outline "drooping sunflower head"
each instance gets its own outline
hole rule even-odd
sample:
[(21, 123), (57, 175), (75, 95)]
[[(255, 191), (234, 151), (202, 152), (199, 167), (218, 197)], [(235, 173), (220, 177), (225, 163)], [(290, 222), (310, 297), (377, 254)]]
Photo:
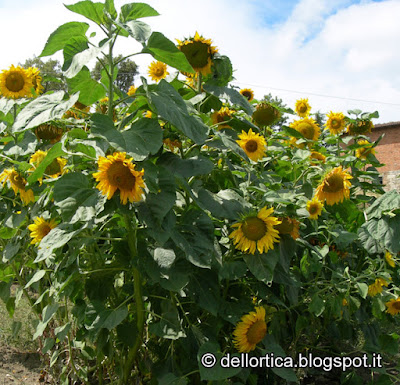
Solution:
[(7, 70), (3, 70), (0, 76), (0, 94), (7, 98), (11, 98), (15, 99), (27, 97), (33, 96), (31, 90), (33, 86), (33, 82), (31, 74), (26, 70), (20, 66), (16, 67), (12, 66)]
[(64, 115), (63, 114), (63, 118), (68, 119), (66, 118), (84, 119), (88, 114), (90, 110), (90, 106), (87, 106), (82, 103), (78, 101), (77, 101), (70, 110), (66, 111)]
[(266, 141), (264, 137), (259, 134), (254, 133), (251, 128), (247, 134), (244, 130), (239, 136), (239, 140), (236, 141), (239, 145), (245, 152), (250, 159), (256, 162), (260, 159), (264, 157), (266, 150)]
[(178, 49), (183, 52), (187, 59), (190, 64), (196, 72), (200, 73), (205, 76), (211, 73), (212, 61), (215, 54), (219, 50), (214, 46), (212, 46), (212, 41), (203, 37), (196, 32), (194, 37), (189, 38), (182, 41), (178, 40)]
[(357, 119), (354, 121), (350, 122), (348, 126), (347, 127), (347, 132), (351, 135), (357, 136), (358, 135), (364, 135), (371, 132), (371, 131), (374, 126), (371, 120), (367, 119)]
[(392, 298), (391, 300), (385, 303), (385, 304), (387, 308), (386, 312), (392, 315), (395, 315), (400, 313), (400, 297), (399, 297), (396, 299)]
[(321, 215), (323, 207), (323, 203), (316, 198), (314, 197), (313, 199), (307, 202), (306, 207), (306, 208), (310, 215), (309, 216), (310, 219), (319, 219), (317, 218)]
[(127, 93), (128, 96), (133, 96), (135, 93), (137, 89), (134, 85), (131, 85)]
[(240, 94), (244, 96), (249, 102), (253, 100), (254, 98), (254, 91), (252, 89), (246, 88), (240, 90)]
[(234, 337), (234, 344), (237, 350), (241, 353), (247, 353), (254, 350), (257, 344), (262, 341), (265, 336), (267, 331), (267, 327), (265, 319), (266, 315), (264, 307), (260, 306), (255, 308), (255, 311), (249, 313), (243, 316), (240, 321), (237, 325), (233, 333)]
[(30, 77), (31, 75), (32, 80), (32, 84), (35, 91), (36, 95), (40, 95), (43, 92), (44, 88), (41, 83), (42, 82), (42, 78), (40, 75), (40, 71), (38, 68), (34, 67), (29, 67), (27, 70), (27, 71)]
[(332, 135), (336, 135), (340, 133), (345, 129), (346, 123), (346, 119), (343, 113), (335, 113), (331, 111), (328, 115), (327, 113), (328, 120), (325, 124), (326, 129), (328, 129)]
[(30, 203), (35, 201), (34, 195), (31, 189), (26, 190), (26, 181), (24, 177), (12, 168), (13, 169), (5, 169), (0, 175), (0, 181), (3, 181), (3, 186), (8, 181), (16, 196), (19, 192), (22, 202), (26, 205)]
[(389, 265), (390, 266), (393, 268), (395, 267), (395, 261), (393, 259), (393, 255), (388, 251), (386, 251), (384, 256), (386, 261)]
[(294, 129), (302, 134), (306, 139), (314, 141), (318, 140), (320, 133), (320, 128), (316, 122), (316, 121), (310, 118), (303, 118), (303, 119), (295, 121), (290, 124), (290, 127), (294, 128)]
[(116, 152), (112, 155), (108, 155), (107, 157), (100, 157), (98, 161), (98, 167), (99, 171), (93, 174), (94, 178), (99, 182), (96, 187), (101, 191), (103, 195), (107, 195), (107, 199), (111, 199), (115, 192), (119, 189), (121, 203), (126, 204), (128, 200), (131, 202), (136, 202), (142, 200), (143, 191), (145, 184), (143, 180), (144, 170), (138, 171), (135, 170), (135, 165), (132, 161), (132, 159), (126, 159), (126, 153), (122, 152)]
[(360, 140), (356, 143), (361, 146), (363, 146), (356, 149), (356, 157), (360, 158), (358, 159), (366, 160), (368, 155), (370, 154), (374, 155), (375, 153), (375, 149), (371, 146), (373, 146), (373, 144), (363, 139), (364, 140)]
[(150, 77), (153, 81), (159, 82), (160, 80), (165, 78), (169, 73), (167, 70), (167, 65), (164, 63), (160, 61), (153, 61), (148, 68), (148, 73)]
[(299, 232), (300, 222), (293, 218), (287, 217), (279, 217), (278, 220), (282, 222), (274, 227), (279, 231), (279, 235), (287, 234), (291, 236), (294, 240), (295, 239), (299, 238)]
[(212, 113), (211, 118), (213, 124), (218, 124), (218, 129), (226, 128), (230, 128), (231, 127), (227, 124), (223, 124), (224, 122), (229, 120), (231, 119), (234, 112), (234, 111), (229, 109), (229, 107), (222, 107), (221, 109)]
[[(67, 162), (65, 159), (61, 158), (56, 158), (47, 166), (44, 172), (46, 174), (50, 176), (51, 178), (55, 178), (61, 175), (65, 172), (64, 168)], [(38, 150), (31, 156), (30, 160), (30, 164), (31, 164), (36, 168), (38, 167), (45, 157), (46, 157), (47, 153), (46, 151)]]
[(265, 253), (269, 250), (274, 248), (273, 243), (279, 241), (279, 234), (275, 226), (281, 222), (276, 217), (270, 216), (273, 212), (272, 208), (268, 209), (264, 206), (256, 215), (252, 214), (245, 217), (239, 222), (231, 226), (237, 228), (228, 236), (232, 238), (236, 248), (246, 253), (255, 254), (256, 248), (261, 253)]
[(316, 151), (312, 151), (310, 157), (311, 163), (309, 164), (314, 165), (316, 165), (316, 160), (318, 164), (320, 162), (325, 163), (326, 159), (326, 156), (321, 153)]
[(40, 243), (43, 238), (53, 229), (57, 226), (55, 219), (51, 219), (50, 221), (45, 220), (43, 217), (38, 217), (34, 219), (34, 223), (28, 226), (28, 229), (31, 231), (30, 236), (32, 239), (31, 244), (36, 244)]
[(304, 99), (301, 99), (297, 100), (295, 106), (295, 110), (298, 116), (304, 118), (308, 116), (311, 109), (311, 107), (308, 102), (308, 98)]
[(276, 122), (281, 116), (280, 112), (273, 104), (265, 102), (261, 102), (256, 106), (256, 110), (253, 112), (252, 117), (254, 121), (258, 126), (262, 127), (269, 126)]
[(385, 279), (381, 278), (377, 278), (374, 283), (368, 286), (368, 295), (372, 296), (372, 297), (377, 295), (378, 294), (382, 293), (383, 289), (383, 286), (387, 287), (388, 286), (388, 282)]
[(323, 180), (318, 186), (314, 197), (322, 202), (326, 201), (327, 205), (332, 205), (341, 202), (345, 199), (349, 199), (351, 183), (348, 179), (352, 179), (351, 175), (345, 171), (342, 170), (342, 166), (340, 166), (335, 168), (326, 175)]
[(65, 126), (61, 123), (53, 121), (52, 122), (44, 123), (38, 126), (34, 129), (34, 131), (36, 135), (39, 140), (48, 140), (52, 143), (54, 143), (59, 142), (63, 134)]

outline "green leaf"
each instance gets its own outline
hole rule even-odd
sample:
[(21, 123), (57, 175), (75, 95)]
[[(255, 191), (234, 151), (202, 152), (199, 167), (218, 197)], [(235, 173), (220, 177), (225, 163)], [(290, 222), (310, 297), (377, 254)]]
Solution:
[(53, 146), (32, 174), (28, 177), (27, 181), (30, 185), (32, 184), (40, 178), (42, 177), (45, 172), (47, 167), (57, 158), (65, 154), (65, 153), (62, 149), (62, 144), (59, 142), (54, 145)]
[(159, 84), (154, 88), (154, 91), (147, 91), (147, 94), (150, 101), (155, 107), (160, 116), (171, 123), (187, 136), (198, 144), (202, 144), (207, 137), (208, 127), (196, 116), (190, 116), (187, 107), (181, 96), (170, 84), (163, 80), (161, 80)]
[(365, 299), (367, 297), (368, 291), (368, 285), (364, 283), (356, 283), (357, 288), (361, 297)]
[(82, 37), (86, 39), (85, 34), (89, 27), (89, 24), (81, 22), (71, 22), (63, 24), (59, 27), (50, 35), (40, 56), (41, 57), (53, 55), (56, 52), (64, 48), (67, 42), (73, 37)]
[(255, 254), (247, 255), (243, 257), (245, 262), (247, 266), (251, 272), (259, 281), (269, 284), (273, 281), (273, 276), (275, 267), (279, 259), (279, 254), (276, 249), (271, 249), (267, 253), (259, 254), (257, 251)]
[(114, 1), (115, 0), (105, 0), (105, 11), (110, 15), (113, 20), (115, 20), (117, 16), (117, 12), (115, 8)]
[(64, 4), (67, 9), (78, 14), (82, 15), (88, 19), (93, 21), (99, 25), (103, 24), (104, 20), (104, 3), (95, 3), (89, 0), (85, 0), (71, 5), (66, 5)]
[(151, 30), (150, 26), (143, 22), (134, 20), (131, 20), (126, 22), (123, 26), (134, 39), (143, 44), (148, 40), (151, 35)]
[(318, 294), (314, 294), (311, 299), (311, 302), (308, 307), (309, 311), (314, 314), (318, 317), (319, 316), (324, 312), (325, 308), (325, 302)]
[(48, 304), (42, 311), (42, 315), (41, 320), (38, 324), (35, 332), (33, 336), (34, 340), (43, 334), (44, 331), (48, 323), (53, 317), (57, 311), (59, 307), (59, 304), (55, 303), (56, 304)]
[(29, 281), (25, 286), (25, 289), (29, 287), (34, 283), (38, 282), (39, 281), (45, 276), (46, 272), (46, 270), (38, 270), (32, 277)]
[(387, 353), (393, 355), (397, 355), (399, 351), (399, 342), (391, 335), (390, 335), (383, 334), (378, 337), (380, 347), (381, 347), (382, 352)]
[(67, 79), (67, 83), (72, 93), (79, 92), (79, 101), (86, 105), (90, 105), (94, 103), (102, 98), (106, 96), (106, 91), (104, 87), (99, 83), (91, 78), (90, 72), (87, 67), (83, 67), (83, 69), (74, 77), (70, 79)]
[(375, 218), (381, 218), (384, 211), (385, 212), (400, 209), (400, 194), (396, 190), (392, 190), (387, 192), (375, 200), (374, 202), (366, 211), (367, 216), (369, 220)]
[(4, 154), (9, 156), (14, 155), (21, 155), (21, 156), (30, 154), (34, 153), (36, 149), (37, 141), (36, 137), (34, 133), (30, 131), (26, 131), (22, 140), (16, 144), (14, 141), (8, 143), (4, 146), (3, 151)]
[(165, 268), (169, 268), (174, 262), (176, 257), (175, 252), (171, 249), (166, 249), (158, 247), (154, 251), (154, 255), (153, 257), (154, 259), (160, 267)]
[(175, 376), (173, 373), (166, 373), (168, 374), (163, 374), (159, 377), (157, 379), (159, 385), (185, 385), (188, 383), (188, 379)]
[(11, 278), (10, 281), (8, 283), (3, 281), (0, 281), (0, 297), (4, 302), (5, 303), (9, 300), (10, 296), (10, 289), (13, 282), (13, 281)]
[(162, 33), (158, 32), (153, 32), (149, 38), (146, 46), (143, 48), (142, 53), (148, 53), (152, 55), (155, 59), (162, 62), (183, 72), (195, 73), (192, 67), (189, 63), (186, 57), (176, 46), (172, 41), (165, 37)]
[(64, 61), (62, 69), (63, 71), (67, 70), (70, 66), (75, 55), (89, 48), (88, 42), (86, 37), (80, 36), (75, 36), (70, 38), (70, 39), (65, 45), (63, 52)]
[[(21, 246), (22, 245), (18, 242), (8, 241), (3, 250), (3, 256), (2, 260), (5, 264), (6, 263), (12, 260), (18, 252)], [(18, 229), (11, 229), (14, 230), (14, 236), (17, 230)]]
[(64, 115), (64, 113), (74, 105), (78, 99), (79, 95), (77, 94), (73, 95), (67, 100), (63, 100), (64, 96), (64, 91), (58, 91), (48, 95), (43, 95), (30, 102), (18, 115), (16, 120), (12, 128), (13, 132), (21, 132), (32, 128), (46, 122), (60, 118)]
[(206, 310), (212, 314), (212, 315), (217, 316), (221, 306), (220, 285), (219, 287), (218, 277), (212, 272), (202, 270), (204, 271), (197, 272), (195, 276), (192, 277), (190, 288), (193, 292), (193, 295), (196, 299), (196, 303), (202, 308)]
[(104, 328), (111, 330), (118, 326), (128, 315), (128, 310), (127, 306), (123, 306), (113, 310), (107, 309), (102, 312), (98, 315), (98, 319), (95, 322), (93, 326), (97, 329)]
[(0, 238), (3, 239), (9, 239), (13, 238), (17, 231), (17, 229), (15, 229), (7, 227), (1, 227), (0, 230)]
[(146, 3), (130, 3), (122, 6), (121, 11), (120, 18), (123, 23), (128, 21), (146, 17), (157, 16), (160, 14)]
[(205, 91), (212, 94), (220, 99), (226, 99), (229, 103), (234, 104), (241, 106), (248, 115), (252, 115), (254, 109), (250, 103), (236, 90), (232, 88), (228, 87), (222, 87), (215, 85), (209, 84), (205, 84), (203, 87)]
[(233, 71), (232, 65), (230, 59), (226, 56), (218, 56), (213, 59), (213, 71), (212, 78), (206, 82), (206, 85), (213, 85), (221, 87), (227, 86), (229, 82), (233, 79), (232, 75)]

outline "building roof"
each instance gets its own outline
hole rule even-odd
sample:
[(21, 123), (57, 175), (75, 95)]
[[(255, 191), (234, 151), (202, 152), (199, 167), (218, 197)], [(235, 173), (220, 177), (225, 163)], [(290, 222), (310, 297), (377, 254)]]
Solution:
[(377, 124), (374, 125), (374, 128), (377, 129), (391, 128), (400, 127), (400, 121), (396, 121), (398, 122), (392, 122)]

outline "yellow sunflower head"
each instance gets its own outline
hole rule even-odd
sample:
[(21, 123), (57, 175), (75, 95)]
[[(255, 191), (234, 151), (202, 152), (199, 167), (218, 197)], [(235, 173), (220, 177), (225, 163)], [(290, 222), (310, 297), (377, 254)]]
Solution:
[(290, 127), (294, 128), (294, 129), (302, 134), (306, 139), (314, 141), (318, 140), (320, 133), (320, 128), (316, 122), (316, 121), (310, 118), (303, 118), (303, 119), (295, 121), (290, 124)]
[(222, 107), (221, 109), (212, 113), (211, 118), (213, 124), (218, 124), (218, 129), (226, 128), (230, 128), (231, 127), (227, 124), (222, 124), (226, 121), (231, 119), (234, 112), (234, 111), (229, 109), (229, 107)]
[(326, 129), (330, 129), (329, 130), (332, 135), (336, 135), (344, 131), (346, 124), (346, 119), (343, 113), (335, 113), (331, 111), (329, 114), (327, 114), (328, 119), (325, 125)]
[(187, 59), (190, 64), (196, 72), (201, 73), (204, 77), (212, 72), (211, 67), (214, 56), (218, 51), (217, 47), (212, 46), (212, 41), (203, 37), (196, 32), (194, 37), (186, 39), (183, 41), (178, 40), (178, 49), (183, 52)]
[(255, 254), (256, 248), (261, 253), (265, 253), (274, 248), (273, 243), (279, 241), (279, 234), (275, 226), (281, 223), (276, 217), (270, 216), (273, 212), (272, 208), (268, 209), (265, 207), (259, 211), (257, 215), (249, 215), (239, 222), (231, 226), (237, 228), (228, 236), (234, 240), (235, 247), (243, 252), (248, 253)]
[(282, 222), (274, 227), (277, 229), (280, 235), (286, 234), (290, 235), (293, 239), (295, 239), (299, 238), (299, 232), (300, 222), (293, 218), (287, 217), (279, 217), (278, 219)]
[(31, 75), (32, 80), (32, 84), (36, 94), (37, 95), (41, 94), (44, 89), (44, 88), (41, 83), (42, 79), (42, 78), (40, 75), (40, 71), (38, 68), (34, 67), (29, 67), (27, 70), (27, 71), (30, 77)]
[(308, 116), (311, 109), (311, 107), (308, 102), (308, 98), (304, 99), (301, 99), (297, 100), (295, 106), (295, 110), (298, 116), (304, 118)]
[(327, 205), (332, 205), (341, 202), (345, 199), (349, 199), (351, 183), (348, 179), (352, 179), (351, 175), (345, 171), (342, 170), (342, 166), (340, 166), (335, 168), (326, 175), (323, 180), (318, 186), (314, 197), (322, 202), (326, 201)]
[(244, 96), (249, 102), (253, 100), (254, 98), (254, 91), (252, 89), (246, 88), (240, 90), (240, 94)]
[(36, 135), (39, 140), (48, 140), (52, 143), (56, 143), (56, 142), (60, 141), (61, 138), (64, 132), (64, 125), (60, 123), (57, 123), (53, 121), (53, 122), (44, 123), (38, 126), (34, 129), (34, 131)]
[(386, 251), (384, 256), (386, 261), (389, 265), (390, 266), (393, 268), (395, 267), (395, 261), (393, 259), (393, 255), (388, 251)]
[(321, 215), (323, 207), (323, 203), (314, 197), (313, 199), (307, 202), (306, 207), (306, 208), (310, 215), (309, 216), (310, 219), (319, 219), (317, 218)]
[(256, 162), (260, 159), (264, 157), (265, 153), (266, 142), (265, 137), (253, 132), (251, 128), (247, 134), (244, 130), (239, 136), (239, 140), (236, 141), (239, 145), (245, 152), (250, 159)]
[(400, 297), (396, 298), (398, 299), (392, 299), (389, 301), (385, 303), (385, 304), (387, 308), (386, 312), (392, 315), (395, 315), (400, 313)]
[(350, 123), (347, 127), (347, 132), (351, 135), (357, 136), (358, 135), (363, 135), (371, 132), (371, 131), (374, 126), (371, 120), (367, 119), (356, 119), (355, 121), (351, 122)]
[(138, 171), (135, 170), (135, 164), (132, 163), (132, 159), (127, 159), (125, 152), (116, 152), (112, 155), (108, 155), (107, 157), (100, 157), (98, 161), (98, 167), (99, 171), (93, 174), (94, 178), (99, 182), (96, 187), (101, 191), (103, 195), (107, 195), (107, 199), (111, 199), (115, 192), (119, 189), (121, 203), (126, 204), (128, 200), (131, 202), (136, 202), (142, 200), (143, 191), (145, 184), (143, 180), (144, 170)]
[(325, 163), (326, 159), (326, 156), (322, 154), (321, 153), (316, 151), (312, 151), (310, 157), (311, 163), (309, 164), (314, 165), (316, 165), (315, 160), (318, 164), (320, 162)]
[(19, 192), (22, 202), (26, 205), (30, 203), (35, 201), (34, 195), (32, 189), (26, 190), (25, 186), (27, 182), (19, 173), (13, 169), (5, 169), (0, 175), (0, 181), (3, 181), (3, 186), (8, 181), (16, 196)]
[(150, 65), (148, 69), (148, 73), (150, 77), (153, 81), (159, 82), (160, 80), (165, 78), (169, 73), (167, 70), (167, 66), (165, 63), (158, 61), (153, 61)]
[(12, 64), (8, 70), (3, 70), (0, 76), (0, 94), (7, 98), (11, 98), (15, 99), (33, 96), (31, 90), (33, 86), (33, 81), (30, 72), (19, 66), (15, 68)]
[(368, 286), (368, 294), (373, 297), (373, 296), (377, 296), (375, 295), (382, 293), (383, 289), (382, 287), (384, 286), (388, 287), (388, 283), (385, 279), (381, 278), (377, 278), (374, 283)]
[(371, 146), (373, 146), (373, 144), (364, 139), (358, 141), (357, 144), (363, 146), (356, 149), (356, 157), (360, 158), (358, 159), (366, 160), (368, 155), (371, 154), (375, 155), (375, 149)]
[[(47, 166), (44, 172), (44, 173), (48, 175), (52, 178), (56, 178), (61, 175), (65, 172), (64, 168), (67, 162), (65, 159), (61, 158), (56, 158)], [(30, 160), (30, 164), (36, 168), (37, 168), (46, 156), (47, 152), (41, 150), (37, 150), (31, 157)]]
[(133, 96), (135, 93), (137, 89), (134, 85), (131, 85), (127, 93), (128, 96)]
[(31, 244), (37, 244), (53, 229), (57, 226), (56, 220), (52, 219), (48, 221), (41, 217), (36, 217), (33, 224), (29, 225), (28, 228), (31, 231), (30, 236), (32, 239)]
[(252, 117), (254, 121), (258, 126), (262, 127), (269, 126), (276, 122), (281, 116), (280, 112), (273, 104), (265, 102), (261, 102), (256, 106), (256, 110), (253, 112)]
[(241, 353), (247, 353), (254, 350), (257, 344), (262, 341), (266, 334), (267, 329), (266, 320), (265, 322), (266, 313), (264, 307), (260, 306), (255, 308), (255, 311), (249, 313), (243, 316), (240, 321), (237, 325), (233, 333), (234, 337), (234, 344), (237, 350)]

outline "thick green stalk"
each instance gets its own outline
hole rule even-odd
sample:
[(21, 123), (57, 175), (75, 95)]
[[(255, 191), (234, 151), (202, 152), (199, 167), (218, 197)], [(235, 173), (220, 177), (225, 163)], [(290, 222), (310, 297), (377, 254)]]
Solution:
[(114, 67), (112, 51), (113, 49), (113, 44), (110, 44), (108, 57), (109, 71), (110, 76), (109, 80), (109, 84), (108, 99), (109, 97), (108, 104), (108, 113), (109, 117), (113, 120), (113, 97), (114, 89), (113, 91), (114, 71)]

